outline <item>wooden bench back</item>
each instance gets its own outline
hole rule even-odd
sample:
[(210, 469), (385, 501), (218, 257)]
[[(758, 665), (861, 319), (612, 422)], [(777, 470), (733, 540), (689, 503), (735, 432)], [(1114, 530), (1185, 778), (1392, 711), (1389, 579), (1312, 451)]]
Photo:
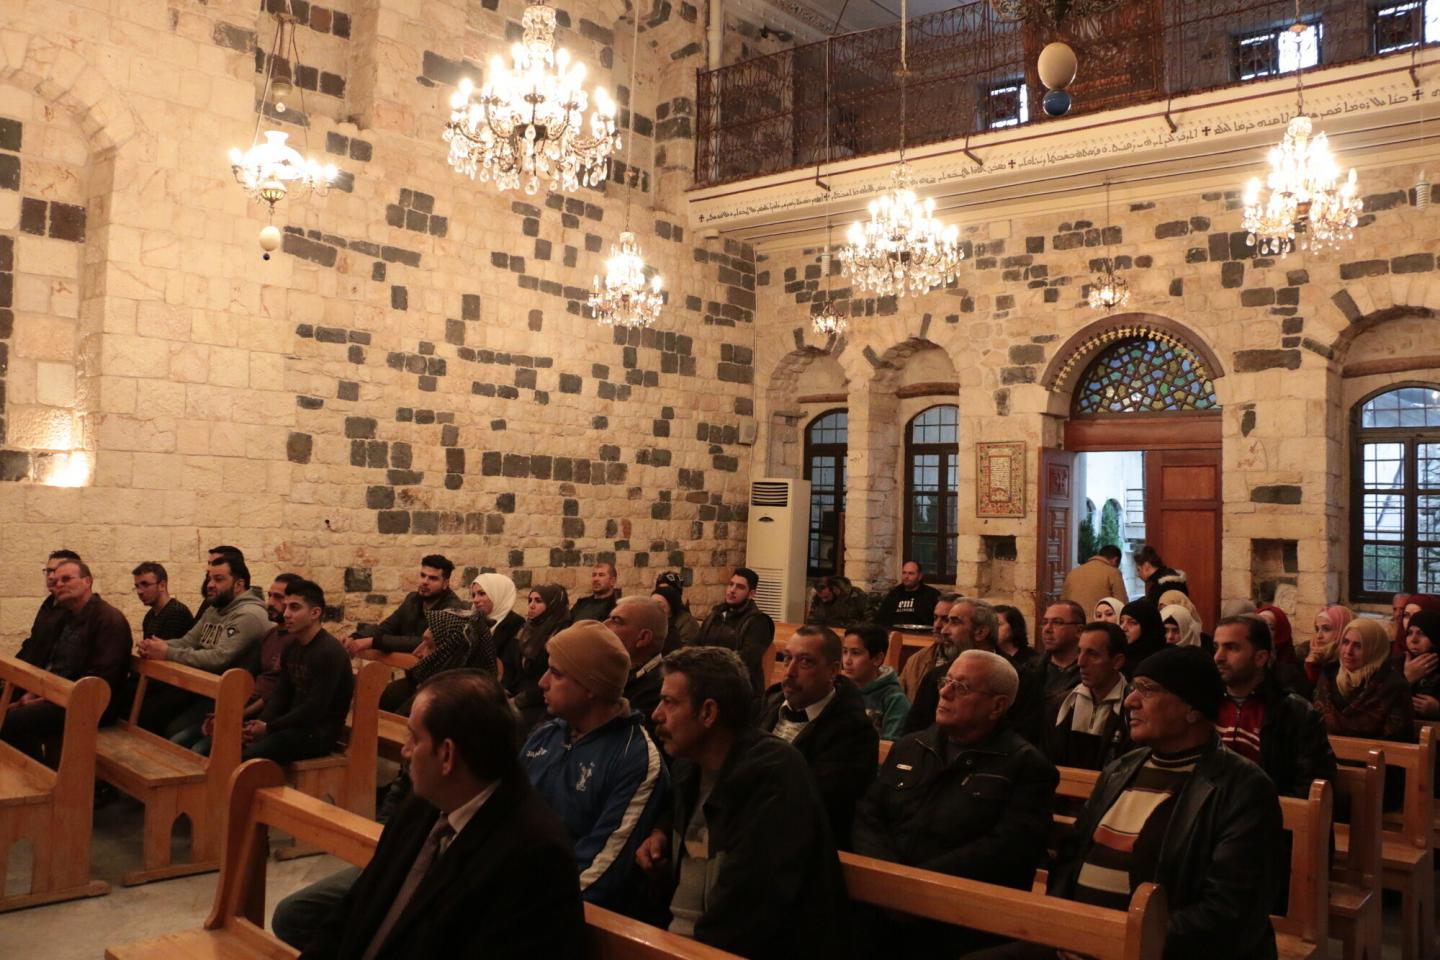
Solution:
[(169, 661), (132, 658), (132, 668), (139, 678), (128, 721), (131, 728), (138, 730), (138, 720), (149, 681), (159, 681), (214, 700), (214, 729), (211, 748), (205, 765), (222, 770), (232, 769), (239, 763), (243, 746), (242, 735), (245, 705), (253, 692), (254, 678), (245, 668), (233, 667), (219, 675)]
[(1404, 770), (1403, 804), (1399, 822), (1393, 832), (1403, 836), (1406, 842), (1426, 850), (1431, 846), (1435, 803), (1433, 793), (1435, 752), (1435, 731), (1433, 726), (1427, 725), (1419, 731), (1418, 743), (1412, 744), (1332, 735), (1329, 739), (1337, 759), (1349, 763), (1367, 764), (1371, 750), (1381, 750), (1386, 767), (1397, 767)]
[[(59, 807), (84, 813), (84, 830), (66, 831), (70, 835), (51, 837), (53, 843), (62, 846), (71, 842), (83, 842), (83, 863), (89, 864), (90, 814), (94, 785), (97, 728), (110, 699), (110, 688), (102, 678), (90, 676), (71, 681), (14, 658), (0, 656), (0, 679), (6, 682), (0, 697), (0, 728), (18, 687), (65, 709), (60, 764), (54, 775), (53, 801)], [(52, 772), (37, 761), (6, 744), (0, 744), (0, 763), (27, 768), (32, 767), (47, 779)]]
[[(1337, 807), (1349, 806), (1349, 854), (1336, 872), (1340, 880), (1365, 890), (1377, 890), (1382, 871), (1383, 797), (1385, 773), (1384, 750), (1369, 750), (1364, 767), (1338, 766), (1336, 783)], [(1348, 802), (1342, 805), (1337, 798), (1343, 796)]]
[[(1277, 932), (1293, 934), (1309, 942), (1324, 942), (1328, 928), (1328, 870), (1321, 868), (1329, 861), (1329, 845), (1333, 811), (1333, 797), (1330, 784), (1317, 780), (1312, 782), (1308, 798), (1280, 797), (1283, 827), (1292, 835), (1292, 844), (1287, 915), (1272, 918)], [(1083, 801), (1088, 800), (1099, 777), (1099, 771), (1061, 767), (1057, 796)], [(1073, 827), (1073, 819), (1067, 816), (1056, 815), (1057, 824), (1064, 828)]]
[(850, 898), (891, 910), (1067, 950), (1100, 960), (1158, 960), (1162, 955), (1168, 918), (1163, 892), (1155, 884), (1143, 883), (1134, 893), (1128, 911), (1113, 910), (932, 872), (842, 852), (840, 857)]
[[(266, 956), (294, 956), (263, 930), (265, 907), (265, 872), (269, 830), (272, 826), (294, 837), (297, 841), (320, 848), (356, 866), (364, 867), (372, 856), (382, 830), (382, 825), (284, 786), (284, 774), (276, 764), (257, 759), (241, 766), (232, 777), (222, 866), (211, 914), (205, 922), (205, 929), (228, 931)], [(736, 960), (733, 955), (586, 904), (586, 957), (598, 960)]]
[(356, 656), (360, 659), (382, 663), (396, 670), (407, 670), (415, 666), (419, 659), (413, 653), (379, 651), (372, 648), (362, 651)]

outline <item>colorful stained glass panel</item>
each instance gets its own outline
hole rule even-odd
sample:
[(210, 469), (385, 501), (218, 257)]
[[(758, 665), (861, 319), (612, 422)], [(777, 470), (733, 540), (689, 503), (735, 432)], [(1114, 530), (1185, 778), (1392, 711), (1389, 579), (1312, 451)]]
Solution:
[(1137, 338), (1119, 342), (1103, 350), (1089, 366), (1076, 392), (1075, 414), (1149, 413), (1216, 409), (1218, 404), (1209, 374), (1200, 360), (1184, 346), (1146, 338)]

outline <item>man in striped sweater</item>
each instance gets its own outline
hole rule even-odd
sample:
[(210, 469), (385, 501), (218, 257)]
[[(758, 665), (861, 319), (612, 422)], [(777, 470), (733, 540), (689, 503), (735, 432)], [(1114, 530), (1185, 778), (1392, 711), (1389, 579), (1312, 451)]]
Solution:
[[(1049, 876), (1049, 894), (1115, 909), (1125, 909), (1136, 886), (1153, 881), (1165, 890), (1170, 911), (1165, 950), (1166, 960), (1226, 957), (1238, 960), (1273, 960), (1278, 955), (1268, 912), (1276, 900), (1283, 868), (1280, 842), (1282, 817), (1275, 787), (1259, 767), (1221, 744), (1214, 726), (1226, 690), (1211, 658), (1200, 648), (1169, 647), (1148, 657), (1136, 670), (1133, 688), (1126, 701), (1132, 739), (1142, 746), (1106, 767)], [(982, 954), (987, 960), (1056, 957), (1055, 949), (1014, 943)]]

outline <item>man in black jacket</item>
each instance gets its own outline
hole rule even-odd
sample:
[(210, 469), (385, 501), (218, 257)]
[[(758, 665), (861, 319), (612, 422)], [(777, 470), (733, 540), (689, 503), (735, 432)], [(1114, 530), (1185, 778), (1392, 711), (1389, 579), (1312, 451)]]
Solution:
[(592, 594), (576, 599), (571, 609), (571, 621), (576, 623), (587, 619), (605, 622), (621, 596), (621, 592), (617, 586), (618, 573), (613, 563), (606, 561), (596, 562), (591, 572), (592, 586)]
[(864, 700), (855, 684), (840, 674), (843, 640), (827, 627), (802, 625), (787, 641), (782, 657), (786, 671), (780, 683), (769, 688), (761, 716), (761, 728), (791, 743), (805, 758), (828, 813), (832, 832), (840, 849), (850, 850), (851, 827), (857, 802), (875, 778), (878, 759), (878, 735), (866, 712)]
[(837, 854), (822, 803), (802, 756), (790, 745), (756, 729), (752, 721), (754, 699), (746, 667), (731, 650), (686, 646), (666, 656), (661, 701), (654, 714), (658, 739), (673, 759), (672, 782), (675, 804), (671, 832), (656, 830), (637, 852), (637, 865), (662, 881), (671, 914), (670, 931), (754, 960), (795, 960), (800, 957), (849, 958), (853, 955), (847, 914), (848, 904)]
[(1055, 713), (1047, 715), (1042, 744), (1045, 754), (1056, 766), (1100, 770), (1132, 749), (1127, 722), (1121, 707), (1130, 690), (1124, 675), (1126, 636), (1117, 624), (1099, 621), (1086, 624), (1080, 635), (1077, 661), (1081, 682), (1069, 691)]
[(408, 722), (409, 737), (403, 750), (416, 793), (385, 826), (373, 857), (334, 912), (315, 930), (301, 956), (307, 960), (427, 960), (436, 957), (579, 960), (584, 923), (573, 850), (563, 825), (536, 793), (516, 760), (516, 722), (497, 680), (481, 671), (461, 669), (439, 673), (420, 686)]
[(724, 602), (715, 606), (702, 624), (694, 642), (698, 646), (720, 646), (736, 652), (747, 667), (752, 688), (757, 694), (766, 687), (762, 661), (774, 638), (774, 621), (755, 605), (753, 594), (759, 583), (759, 575), (749, 568), (737, 567), (726, 585)]
[(643, 715), (645, 727), (653, 733), (653, 723), (651, 716), (659, 702), (662, 677), (661, 665), (663, 648), (668, 634), (668, 619), (657, 602), (647, 597), (622, 597), (604, 622), (623, 644), (630, 658), (631, 666), (623, 695), (632, 708)]
[(1270, 671), (1273, 643), (1268, 624), (1258, 616), (1239, 616), (1222, 619), (1215, 629), (1215, 662), (1226, 689), (1226, 698), (1221, 704), (1216, 728), (1221, 740), (1230, 749), (1258, 764), (1269, 776), (1281, 796), (1307, 798), (1313, 779), (1333, 781), (1337, 774), (1335, 757), (1322, 718), (1309, 702), (1283, 688)]
[[(1029, 889), (1049, 838), (1058, 772), (1040, 752), (1011, 729), (1004, 718), (1019, 684), (1015, 670), (1003, 657), (988, 651), (970, 650), (960, 653), (941, 684), (934, 726), (896, 741), (877, 780), (860, 803), (854, 827), (854, 851), (865, 856), (1018, 889)], [(882, 948), (902, 957), (952, 956), (984, 944), (988, 938), (973, 932), (927, 921), (899, 920), (867, 912), (862, 927), (868, 954)]]
[(902, 564), (901, 581), (884, 596), (876, 613), (876, 621), (889, 627), (929, 625), (933, 620), (935, 605), (941, 595), (937, 589), (925, 583), (923, 579), (923, 572), (918, 562), (911, 560)]
[[(1168, 960), (1274, 960), (1278, 954), (1269, 914), (1280, 890), (1282, 817), (1274, 785), (1258, 767), (1220, 743), (1214, 725), (1225, 690), (1211, 658), (1198, 647), (1168, 647), (1149, 656), (1136, 670), (1133, 689), (1126, 702), (1133, 740), (1143, 746), (1105, 768), (1048, 877), (1049, 895), (1123, 910), (1139, 882), (1155, 882), (1164, 889), (1170, 913), (1163, 956)], [(1056, 950), (1029, 944), (1013, 944), (972, 956), (970, 960), (1054, 959)]]
[(465, 605), (449, 586), (455, 564), (447, 558), (439, 554), (422, 557), (416, 590), (409, 593), (392, 614), (379, 624), (359, 624), (344, 646), (352, 656), (371, 648), (384, 652), (412, 652), (421, 642), (428, 626), (424, 615), (429, 611), (463, 609)]

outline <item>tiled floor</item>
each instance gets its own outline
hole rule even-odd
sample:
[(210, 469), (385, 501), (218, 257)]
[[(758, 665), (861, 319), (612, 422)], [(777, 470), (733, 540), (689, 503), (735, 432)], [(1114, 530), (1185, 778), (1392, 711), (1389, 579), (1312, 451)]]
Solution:
[[(92, 855), (92, 874), (112, 884), (109, 895), (0, 914), (0, 957), (39, 960), (99, 960), (107, 945), (120, 944), (199, 926), (211, 910), (217, 874), (211, 873), (131, 887), (119, 886), (120, 874), (139, 867), (142, 807), (124, 796), (97, 810)], [(269, 861), (267, 877), (267, 910), (284, 895), (345, 865), (331, 857), (309, 857), (285, 862)], [(12, 890), (28, 888), (28, 871), (12, 871), (8, 884)]]

